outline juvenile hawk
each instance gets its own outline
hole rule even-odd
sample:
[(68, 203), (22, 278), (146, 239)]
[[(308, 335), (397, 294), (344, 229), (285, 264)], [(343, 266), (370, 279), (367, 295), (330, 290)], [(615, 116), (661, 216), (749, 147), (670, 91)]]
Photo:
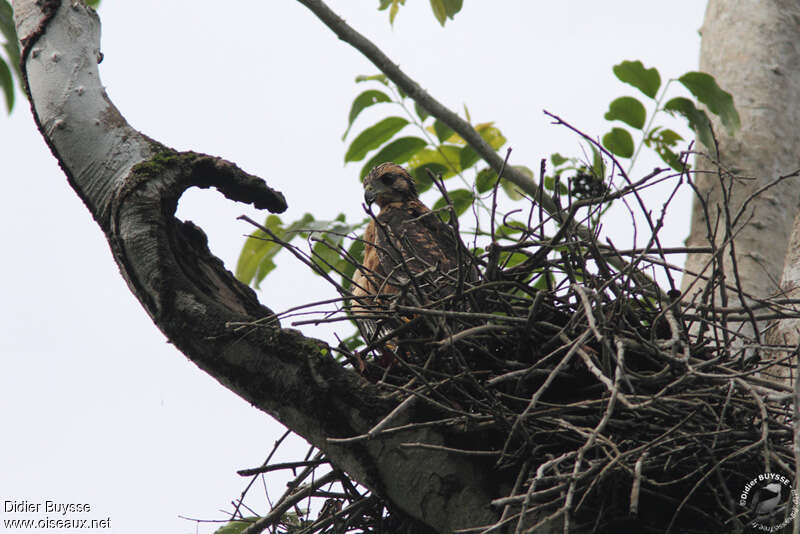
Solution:
[[(450, 225), (446, 224), (419, 200), (413, 179), (404, 168), (393, 163), (384, 163), (373, 168), (364, 180), (364, 200), (370, 205), (375, 202), (381, 209), (367, 227), (363, 237), (365, 244), (363, 264), (354, 275), (354, 293), (357, 303), (355, 315), (387, 310), (393, 299), (402, 298), (405, 304), (422, 305), (454, 294), (459, 285), (476, 280), (477, 273), (469, 261), (471, 255)], [(368, 344), (375, 333), (377, 323), (373, 320), (359, 319)]]

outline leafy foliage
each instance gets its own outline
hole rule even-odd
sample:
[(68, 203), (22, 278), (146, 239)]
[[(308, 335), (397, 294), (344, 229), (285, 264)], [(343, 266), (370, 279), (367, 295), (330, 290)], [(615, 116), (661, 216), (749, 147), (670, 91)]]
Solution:
[(239, 534), (252, 524), (260, 518), (257, 517), (249, 517), (244, 520), (240, 521), (231, 521), (223, 526), (216, 530), (214, 534)]
[(0, 33), (4, 37), (3, 49), (6, 57), (0, 56), (0, 87), (4, 94), (6, 104), (7, 112), (11, 112), (13, 108), (15, 100), (15, 90), (12, 72), (19, 80), (20, 76), (19, 67), (20, 59), (20, 53), (19, 46), (14, 24), (12, 7), (7, 0), (0, 0)]
[[(306, 518), (308, 511), (298, 509), (285, 512), (281, 518), (277, 521), (276, 529), (273, 531), (279, 534), (290, 534), (301, 531), (308, 526), (313, 522)], [(241, 520), (237, 520), (231, 521), (216, 530), (214, 534), (239, 534), (252, 525), (261, 517), (246, 517)]]
[[(415, 104), (384, 76), (380, 75), (358, 76), (355, 82), (372, 84), (377, 86), (360, 92), (351, 103), (344, 139), (348, 139), (351, 129), (368, 107), (388, 104), (400, 108), (405, 117), (390, 115), (363, 129), (350, 142), (345, 153), (345, 162), (360, 162), (366, 159), (358, 174), (361, 181), (374, 166), (387, 161), (405, 165), (414, 178), (420, 194), (433, 188), (432, 175), (448, 180), (458, 176), (467, 187), (455, 188), (448, 195), (457, 216), (464, 214), (482, 194), (489, 192), (497, 181), (497, 174), (487, 168), (476, 170), (480, 157), (461, 137), (441, 121), (435, 120), (423, 109)], [(257, 287), (275, 267), (274, 257), (282, 248), (281, 241), (288, 243), (296, 239), (306, 239), (310, 246), (309, 256), (317, 274), (339, 273), (344, 290), (351, 286), (355, 263), (363, 258), (363, 243), (354, 237), (356, 232), (364, 227), (368, 219), (349, 224), (341, 214), (333, 220), (317, 220), (309, 213), (297, 220), (286, 224), (278, 215), (269, 215), (263, 225), (269, 233), (259, 229), (252, 234), (241, 251), (236, 270), (237, 279)], [(506, 143), (506, 138), (493, 122), (483, 122), (473, 126), (492, 148), (499, 149)], [(443, 219), (448, 221), (450, 213), (446, 199), (440, 195), (432, 203)], [(503, 181), (500, 186), (513, 201), (522, 197), (510, 184)], [(417, 135), (403, 134), (410, 128), (415, 128)], [(533, 176), (528, 167), (521, 167), (528, 175)], [(468, 179), (467, 172), (473, 173)]]
[[(608, 121), (619, 121), (641, 132), (638, 146), (627, 128), (615, 127), (602, 137), (602, 144), (611, 153), (620, 158), (629, 159), (631, 168), (642, 145), (652, 149), (666, 163), (674, 170), (680, 170), (682, 164), (675, 149), (679, 141), (684, 140), (681, 135), (663, 126), (653, 124), (656, 116), (662, 111), (684, 119), (705, 147), (714, 150), (713, 133), (711, 123), (705, 111), (698, 108), (691, 99), (684, 97), (674, 97), (661, 106), (672, 80), (668, 82), (657, 99), (661, 84), (661, 77), (657, 69), (644, 67), (641, 61), (624, 61), (613, 67), (613, 72), (619, 80), (636, 88), (649, 99), (653, 108), (648, 122), (646, 106), (635, 97), (626, 96), (615, 99), (610, 105), (605, 117)], [(676, 79), (712, 113), (718, 116), (729, 133), (733, 134), (741, 125), (731, 94), (721, 89), (711, 75), (699, 72), (688, 72)]]
[(623, 82), (629, 84), (638, 89), (643, 93), (650, 98), (655, 98), (661, 83), (661, 78), (659, 73), (655, 68), (645, 69), (641, 61), (624, 61), (613, 67), (613, 72), (618, 79)]
[[(460, 11), (463, 5), (463, 0), (430, 0), (431, 10), (438, 21), (443, 27), (448, 19), (453, 20), (455, 15)], [(389, 10), (389, 17), (390, 23), (392, 25), (399, 10), (400, 6), (405, 5), (405, 0), (379, 0), (379, 10)]]
[(605, 120), (619, 120), (637, 129), (641, 129), (645, 126), (646, 111), (644, 106), (638, 99), (631, 97), (620, 97), (610, 103), (609, 110), (605, 116)]
[[(339, 248), (342, 244), (345, 235), (362, 227), (364, 222), (350, 225), (346, 224), (343, 213), (331, 221), (315, 219), (313, 215), (306, 213), (299, 219), (287, 225), (276, 215), (269, 215), (262, 227), (266, 230), (258, 229), (249, 236), (240, 254), (236, 269), (236, 275), (239, 280), (258, 288), (262, 280), (275, 268), (274, 257), (283, 248), (280, 242), (289, 242), (298, 237), (308, 240), (313, 246), (313, 260), (320, 272), (327, 273), (334, 269), (352, 276), (350, 265), (342, 256)], [(357, 240), (350, 247), (349, 254), (360, 255), (363, 248)]]
[(614, 127), (611, 131), (605, 134), (602, 139), (602, 143), (609, 151), (618, 156), (625, 158), (632, 158), (634, 153), (634, 143), (631, 135), (625, 128)]
[(367, 129), (357, 136), (348, 149), (345, 155), (345, 162), (362, 161), (368, 152), (377, 148), (390, 139), (409, 123), (406, 119), (399, 117), (388, 117)]
[(684, 117), (695, 132), (698, 138), (704, 146), (713, 147), (713, 135), (710, 121), (706, 113), (695, 106), (694, 102), (687, 98), (683, 97), (676, 97), (667, 102), (664, 107), (665, 111)]
[(740, 120), (737, 112), (734, 106), (732, 95), (721, 89), (717, 84), (713, 76), (706, 73), (698, 72), (688, 72), (678, 79), (699, 101), (707, 106), (711, 112), (719, 116), (723, 124), (731, 134), (740, 127)]
[(371, 89), (363, 92), (356, 97), (353, 101), (349, 115), (347, 129), (343, 135), (342, 139), (345, 139), (354, 121), (363, 110), (368, 107), (381, 102), (390, 102), (390, 97), (381, 91), (375, 89)]
[[(448, 201), (440, 193), (430, 204), (446, 222), (453, 211), (457, 216), (489, 210), (481, 198), (492, 194), (496, 186), (512, 202), (524, 198), (510, 182), (498, 179), (495, 170), (478, 166), (480, 158), (476, 151), (448, 126), (411, 100), (383, 74), (356, 76), (356, 82), (372, 85), (356, 96), (350, 106), (343, 141), (347, 139), (368, 108), (379, 106), (388, 110), (385, 116), (363, 129), (348, 143), (344, 158), (346, 163), (364, 161), (357, 176), (361, 181), (374, 166), (387, 161), (405, 165), (416, 181), (418, 192), (423, 193), (433, 188), (432, 175), (446, 181), (458, 177), (461, 185), (449, 188)], [(680, 170), (682, 166), (677, 147), (684, 137), (672, 129), (654, 123), (654, 118), (662, 111), (683, 118), (705, 146), (713, 146), (713, 135), (707, 114), (689, 98), (678, 96), (661, 105), (671, 80), (662, 89), (661, 76), (656, 68), (645, 68), (641, 61), (624, 61), (612, 68), (619, 80), (637, 89), (646, 96), (651, 112), (638, 97), (622, 95), (611, 102), (604, 118), (618, 124), (602, 137), (602, 146), (616, 158), (627, 159), (633, 164), (642, 146), (651, 149), (673, 169)], [(274, 257), (283, 248), (280, 242), (291, 242), (298, 237), (309, 242), (309, 262), (320, 275), (338, 274), (345, 291), (351, 286), (355, 263), (361, 262), (364, 247), (354, 234), (364, 227), (368, 218), (352, 224), (341, 214), (332, 220), (317, 220), (309, 213), (288, 224), (276, 215), (270, 215), (263, 225), (272, 235), (258, 229), (243, 247), (236, 270), (238, 279), (256, 286), (275, 268)], [(554, 154), (550, 158), (549, 174), (543, 177), (543, 188), (558, 197), (569, 195), (576, 199), (603, 198), (611, 191), (606, 163), (599, 148), (590, 144), (591, 161)], [(710, 75), (690, 71), (676, 80), (712, 112), (718, 115), (730, 132), (739, 127), (739, 121), (731, 95), (720, 88)], [(474, 123), (475, 129), (493, 149), (498, 150), (506, 144), (506, 138), (493, 122)], [(515, 223), (509, 218), (511, 227), (505, 224), (495, 234), (501, 240), (511, 235), (508, 231)], [(523, 165), (513, 166), (533, 180), (534, 171)], [(596, 225), (604, 210), (597, 210), (588, 216), (591, 223)], [(381, 4), (383, 9), (404, 4), (387, 0)], [(505, 265), (523, 260), (509, 253)], [(630, 129), (640, 132), (636, 141)], [(472, 121), (466, 106), (463, 115)]]

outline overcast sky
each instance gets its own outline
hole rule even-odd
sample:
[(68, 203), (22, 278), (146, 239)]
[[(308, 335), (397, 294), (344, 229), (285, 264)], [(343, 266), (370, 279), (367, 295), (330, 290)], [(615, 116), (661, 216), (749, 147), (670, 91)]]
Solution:
[[(234, 471), (260, 464), (283, 429), (270, 418), (226, 390), (169, 345), (122, 281), (103, 235), (65, 179), (34, 126), (26, 101), (20, 100), (11, 117), (0, 116), (0, 241), (5, 252), (0, 267), (0, 406), (3, 438), (0, 444), (0, 500), (54, 501), (91, 504), (92, 513), (72, 518), (111, 518), (112, 533), (156, 531), (177, 534), (213, 532), (215, 525), (198, 525), (177, 516), (218, 520), (247, 483)], [(104, 0), (99, 12), (103, 30), (101, 76), (112, 100), (135, 128), (169, 146), (226, 157), (285, 193), (290, 207), (284, 219), (292, 220), (308, 210), (323, 219), (344, 211), (352, 220), (361, 218), (361, 191), (357, 178), (361, 163), (344, 166), (342, 137), (351, 100), (367, 87), (353, 83), (355, 76), (377, 71), (294, 0), (222, 2), (206, 0), (117, 2)], [(391, 29), (376, 0), (331, 0), (329, 5), (375, 42), (439, 101), (459, 111), (467, 104), (474, 122), (495, 121), (513, 148), (512, 163), (538, 168), (538, 161), (553, 152), (580, 156), (580, 144), (573, 134), (550, 124), (541, 110), (554, 112), (588, 133), (600, 136), (610, 128), (602, 118), (611, 99), (636, 92), (615, 80), (610, 67), (624, 59), (637, 59), (660, 70), (663, 80), (696, 69), (704, 1), (684, 0), (660, 3), (631, 0), (538, 2), (527, 0), (465, 1), (464, 10), (442, 30), (425, 0), (408, 0)], [(232, 269), (249, 227), (235, 218), (243, 213), (262, 220), (266, 214), (229, 202), (210, 190), (186, 194), (178, 214), (201, 225), (209, 235), (212, 249)], [(330, 294), (330, 289), (285, 254), (258, 296), (276, 312)], [(677, 199), (661, 244), (679, 246), (688, 232), (689, 195)], [(630, 223), (623, 217), (605, 224), (619, 247), (630, 245)], [(358, 119), (354, 133), (386, 115), (377, 106)], [(256, 487), (249, 503), (265, 512), (263, 488)], [(643, 175), (659, 162), (643, 158), (634, 174)], [(660, 210), (666, 189), (649, 195), (653, 209)], [(283, 492), (280, 479), (268, 479), (271, 498)], [(330, 338), (331, 330), (306, 328), (307, 334)], [(0, 518), (41, 518), (45, 515), (0, 514)]]

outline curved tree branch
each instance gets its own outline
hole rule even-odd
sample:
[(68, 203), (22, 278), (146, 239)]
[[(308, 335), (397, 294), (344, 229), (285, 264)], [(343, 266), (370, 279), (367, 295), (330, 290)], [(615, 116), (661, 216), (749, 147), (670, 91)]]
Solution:
[[(281, 327), (276, 319), (242, 333), (233, 331), (229, 325), (253, 322), (275, 314), (259, 303), (253, 290), (237, 281), (209, 251), (204, 233), (192, 223), (177, 220), (174, 215), (179, 197), (188, 187), (214, 187), (227, 197), (273, 211), (282, 211), (287, 207), (282, 195), (228, 161), (201, 154), (175, 152), (133, 129), (110, 101), (100, 82), (98, 73), (100, 24), (97, 15), (80, 0), (14, 0), (15, 20), (23, 47), (22, 72), (37, 125), (72, 185), (104, 232), (124, 278), (153, 321), (186, 356), (228, 388), (295, 431), (321, 450), (341, 469), (397, 507), (440, 533), (494, 523), (499, 516), (488, 504), (498, 494), (493, 470), (447, 452), (446, 446), (436, 450), (402, 447), (405, 442), (444, 446), (447, 436), (435, 428), (416, 428), (363, 442), (335, 443), (327, 440), (364, 434), (387, 415), (394, 406), (373, 385), (337, 364), (325, 343)], [(399, 427), (421, 416), (411, 407), (394, 419)]]

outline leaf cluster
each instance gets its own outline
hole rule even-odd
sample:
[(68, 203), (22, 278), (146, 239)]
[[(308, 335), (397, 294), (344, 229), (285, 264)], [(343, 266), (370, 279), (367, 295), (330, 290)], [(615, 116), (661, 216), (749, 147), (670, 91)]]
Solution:
[(671, 83), (676, 80), (713, 114), (719, 117), (723, 125), (731, 135), (740, 127), (740, 120), (734, 104), (732, 95), (719, 87), (712, 75), (700, 72), (687, 72), (675, 80), (670, 80), (658, 95), (662, 86), (660, 73), (654, 68), (645, 68), (641, 61), (622, 61), (613, 67), (613, 72), (619, 80), (636, 88), (649, 99), (648, 104), (653, 107), (649, 119), (645, 105), (638, 98), (631, 96), (622, 96), (611, 102), (604, 118), (610, 121), (619, 121), (640, 132), (639, 147), (635, 146), (633, 135), (624, 127), (614, 127), (602, 137), (602, 145), (617, 157), (630, 160), (632, 165), (642, 145), (651, 149), (674, 170), (680, 170), (682, 163), (676, 149), (679, 142), (684, 140), (680, 134), (663, 126), (654, 125), (655, 118), (661, 111), (684, 119), (704, 146), (713, 152), (715, 148), (713, 128), (707, 113), (688, 97), (674, 97), (662, 104)]
[[(446, 197), (440, 190), (430, 205), (446, 222), (453, 213), (458, 217), (470, 212), (475, 216), (472, 230), (473, 252), (478, 255), (486, 253), (480, 241), (490, 235), (480, 217), (490, 215), (487, 199), (499, 190), (511, 201), (523, 200), (522, 194), (509, 182), (498, 179), (497, 173), (489, 167), (479, 168), (479, 155), (459, 135), (412, 100), (383, 74), (356, 76), (356, 83), (370, 85), (354, 98), (347, 114), (347, 125), (341, 140), (349, 140), (344, 157), (345, 163), (360, 163), (359, 180), (363, 179), (374, 166), (389, 161), (406, 166), (416, 182), (419, 193), (433, 192), (433, 177), (439, 177), (442, 186), (454, 179), (461, 184), (450, 188)], [(593, 199), (607, 207), (616, 197), (606, 156), (630, 160), (631, 167), (642, 146), (652, 150), (673, 169), (680, 170), (683, 165), (676, 148), (683, 137), (672, 129), (654, 123), (654, 118), (662, 111), (684, 117), (700, 138), (713, 135), (707, 114), (686, 97), (676, 97), (661, 105), (666, 93), (657, 69), (644, 67), (641, 61), (623, 61), (612, 69), (618, 79), (636, 88), (649, 99), (654, 109), (649, 117), (645, 105), (635, 96), (623, 96), (612, 101), (605, 116), (607, 120), (620, 122), (641, 132), (638, 149), (627, 127), (615, 127), (602, 138), (602, 144), (586, 143), (589, 160), (552, 153), (548, 173), (541, 178), (541, 188), (553, 194), (557, 202), (561, 198), (584, 202)], [(348, 222), (342, 213), (329, 221), (306, 214), (297, 221), (287, 222), (271, 214), (263, 224), (273, 235), (257, 230), (244, 246), (235, 272), (239, 279), (257, 286), (275, 267), (274, 256), (285, 247), (281, 244), (304, 238), (309, 244), (309, 260), (315, 273), (324, 276), (339, 275), (341, 289), (349, 291), (356, 265), (363, 259), (363, 242), (355, 235), (369, 221)], [(706, 74), (690, 72), (677, 79), (732, 130), (738, 127), (738, 117), (730, 95), (718, 87), (713, 78)], [(496, 151), (508, 141), (493, 121), (473, 124), (481, 136)], [(526, 225), (508, 216), (492, 230), (491, 237), (497, 240), (514, 239)], [(526, 256), (517, 251), (503, 251), (498, 257), (505, 268), (524, 262)], [(386, 111), (381, 118), (352, 135), (352, 131), (373, 108)], [(585, 219), (592, 227), (599, 225), (605, 209), (586, 210)], [(362, 341), (355, 334), (344, 340), (348, 346), (360, 345)], [(525, 165), (514, 166), (533, 180), (534, 172)], [(549, 277), (543, 276), (535, 282), (537, 288), (545, 288)], [(473, 122), (465, 105), (463, 113), (468, 122)]]
[[(433, 189), (432, 175), (444, 180), (459, 179), (464, 187), (450, 189), (448, 196), (454, 213), (459, 217), (476, 204), (480, 196), (491, 192), (497, 183), (497, 174), (488, 167), (478, 170), (479, 156), (458, 134), (414, 103), (382, 74), (356, 77), (356, 83), (372, 85), (354, 98), (347, 116), (347, 127), (341, 139), (347, 140), (353, 127), (366, 110), (377, 105), (391, 106), (400, 111), (362, 129), (349, 143), (344, 156), (345, 163), (362, 163), (358, 176), (361, 181), (375, 165), (389, 161), (406, 166), (415, 180), (420, 194)], [(281, 240), (305, 239), (309, 242), (316, 273), (324, 276), (332, 272), (340, 274), (342, 286), (347, 290), (352, 282), (353, 264), (342, 260), (349, 257), (358, 262), (363, 258), (363, 243), (352, 235), (365, 226), (368, 218), (351, 224), (342, 213), (332, 220), (317, 220), (309, 213), (298, 220), (286, 224), (278, 215), (270, 215), (263, 224)], [(256, 230), (243, 248), (237, 264), (236, 275), (242, 281), (257, 286), (275, 268), (274, 257), (283, 248), (261, 230)], [(493, 149), (500, 149), (506, 142), (506, 138), (493, 122), (483, 122), (473, 126)], [(432, 201), (432, 209), (439, 210), (444, 221), (449, 218), (448, 200), (440, 194)], [(519, 200), (521, 196), (510, 183), (503, 181), (499, 185), (509, 198)], [(527, 167), (518, 167), (532, 178), (533, 174)], [(349, 235), (351, 239), (349, 246), (342, 241)], [(470, 121), (469, 110), (465, 107), (464, 112)]]
[(2, 46), (5, 56), (0, 55), (0, 88), (3, 92), (5, 97), (6, 107), (8, 114), (12, 111), (15, 101), (15, 95), (14, 76), (21, 80), (20, 69), (20, 50), (14, 23), (12, 7), (7, 0), (0, 0), (0, 35), (2, 35), (4, 42)]
[(258, 229), (249, 236), (240, 254), (236, 268), (236, 275), (238, 279), (257, 288), (266, 276), (275, 269), (274, 257), (284, 248), (280, 242), (290, 242), (296, 238), (303, 239), (310, 243), (317, 272), (326, 273), (335, 270), (344, 274), (348, 287), (354, 271), (353, 263), (346, 260), (348, 256), (359, 257), (363, 256), (363, 241), (354, 241), (346, 252), (342, 247), (345, 237), (364, 226), (364, 221), (353, 224), (346, 224), (344, 214), (339, 214), (334, 220), (317, 220), (311, 213), (307, 213), (297, 220), (286, 225), (278, 215), (268, 215), (262, 229)]
[[(463, 0), (430, 0), (430, 6), (435, 17), (441, 26), (445, 26), (447, 19), (453, 20), (454, 16), (460, 11), (463, 5)], [(389, 17), (390, 23), (392, 25), (399, 10), (400, 6), (405, 5), (405, 0), (379, 0), (379, 10), (389, 10)]]

